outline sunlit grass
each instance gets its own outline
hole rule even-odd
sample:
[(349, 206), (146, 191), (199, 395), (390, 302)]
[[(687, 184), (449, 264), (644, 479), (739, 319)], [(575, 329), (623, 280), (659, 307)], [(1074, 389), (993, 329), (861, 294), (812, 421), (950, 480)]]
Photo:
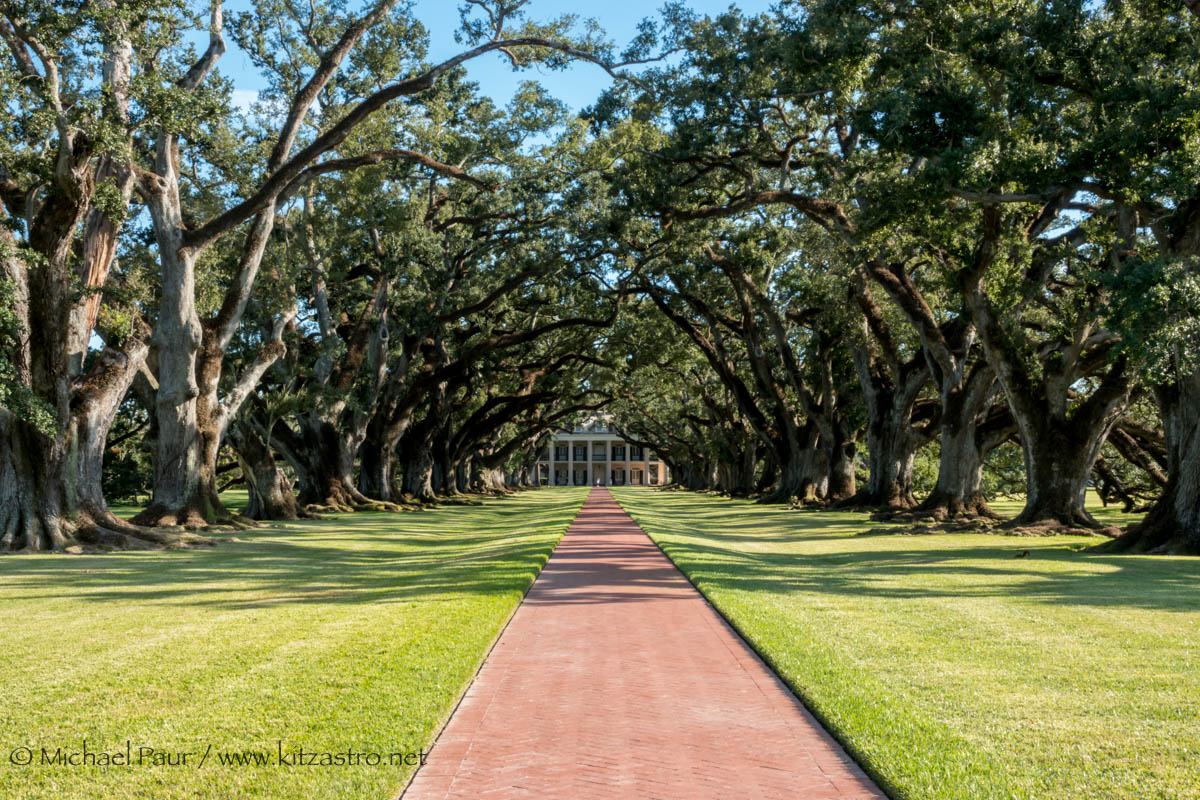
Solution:
[[(586, 488), (531, 491), (506, 499), (408, 514), (352, 514), (243, 532), (215, 549), (85, 556), (13, 556), (0, 558), (0, 670), (7, 676), (0, 706), (0, 798), (206, 798), (318, 798), (366, 800), (389, 797), (405, 782), (413, 766), (221, 767), (215, 752), (303, 748), (307, 751), (410, 752), (425, 748), (584, 499)], [(197, 754), (214, 747), (204, 767), (116, 767), (14, 766), (9, 757), (14, 747), (81, 749), (84, 739), (92, 752), (134, 745)]]
[(1200, 797), (1200, 558), (1097, 555), (1075, 552), (1096, 540), (1076, 537), (1023, 538), (976, 534), (876, 535), (865, 514), (799, 511), (690, 493), (623, 487), (614, 491), (622, 505), (897, 798), (929, 799), (1014, 798), (1133, 800)]

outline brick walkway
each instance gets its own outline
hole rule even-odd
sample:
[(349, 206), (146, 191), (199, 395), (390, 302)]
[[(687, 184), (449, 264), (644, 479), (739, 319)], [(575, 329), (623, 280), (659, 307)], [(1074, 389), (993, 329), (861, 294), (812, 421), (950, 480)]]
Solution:
[(596, 488), (501, 637), (403, 798), (410, 800), (441, 798), (783, 798), (805, 800), (884, 798), (882, 794), (743, 641), (721, 619), (603, 488)]

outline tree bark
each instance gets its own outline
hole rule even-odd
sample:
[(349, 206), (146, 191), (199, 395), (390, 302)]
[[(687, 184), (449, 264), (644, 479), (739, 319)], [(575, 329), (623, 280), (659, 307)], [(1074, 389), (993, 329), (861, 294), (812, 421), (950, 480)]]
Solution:
[(950, 519), (999, 518), (988, 506), (982, 492), (983, 464), (989, 452), (1008, 438), (1011, 427), (993, 425), (988, 431), (982, 428), (994, 393), (995, 373), (980, 359), (965, 378), (961, 375), (961, 363), (955, 363), (956, 373), (941, 374), (941, 402), (940, 453), (937, 483), (929, 496), (911, 511), (913, 516), (927, 516), (938, 520)]
[(433, 460), (428, 448), (420, 446), (405, 465), (404, 476), (404, 494), (420, 503), (433, 504), (437, 498), (432, 484), (433, 472)]
[(394, 452), (385, 439), (369, 433), (359, 451), (359, 467), (358, 488), (363, 495), (389, 501), (393, 500), (393, 482)]
[(291, 483), (276, 461), (274, 451), (269, 447), (267, 432), (257, 423), (239, 419), (229, 430), (229, 439), (237, 455), (238, 461), (249, 492), (249, 500), (244, 516), (254, 520), (292, 520), (313, 516), (300, 509)]
[(0, 409), (0, 551), (59, 551), (79, 543), (118, 549), (156, 548), (192, 544), (212, 544), (211, 540), (145, 529), (116, 518), (108, 508), (101, 491), (101, 475), (108, 429), (148, 349), (143, 343), (132, 342), (122, 351), (107, 347), (77, 391), (65, 426), (54, 438), (5, 409)]
[(851, 352), (868, 415), (867, 440), (869, 472), (867, 485), (845, 504), (897, 510), (909, 509), (916, 505), (912, 492), (912, 470), (916, 451), (930, 439), (929, 431), (916, 425), (914, 414), (921, 393), (930, 377), (928, 366), (922, 357), (903, 360), (887, 326), (881, 310), (872, 295), (864, 273), (857, 271), (852, 286), (852, 296), (862, 313), (860, 339), (851, 345)]
[(854, 347), (854, 359), (859, 372), (868, 414), (868, 421), (866, 430), (869, 468), (867, 484), (845, 503), (876, 508), (905, 510), (917, 505), (912, 492), (913, 466), (917, 450), (929, 440), (928, 434), (914, 423), (914, 412), (921, 392), (928, 378), (927, 370), (914, 364), (904, 365), (900, 372), (901, 380), (897, 386), (877, 368), (871, 365), (869, 356), (862, 347)]
[(1085, 509), (1085, 499), (1088, 477), (1108, 433), (1129, 402), (1132, 384), (1125, 372), (1125, 356), (1119, 356), (1093, 392), (1068, 412), (1070, 387), (1078, 373), (1071, 367), (1046, 375), (1035, 384), (1017, 363), (996, 342), (995, 319), (977, 310), (988, 358), (1004, 391), (1021, 440), (1026, 472), (1026, 502), (1021, 514), (1011, 522), (1017, 526), (1097, 527), (1097, 523)]
[(850, 499), (856, 495), (856, 483), (855, 466), (857, 447), (853, 439), (846, 434), (841, 424), (835, 426), (835, 436), (829, 443), (827, 450), (827, 458), (829, 462), (829, 480), (828, 499), (836, 502)]
[(1168, 482), (1161, 496), (1142, 521), (1112, 542), (1102, 545), (1101, 549), (1120, 552), (1140, 552), (1170, 554), (1200, 554), (1200, 372), (1193, 372), (1176, 383), (1156, 388), (1163, 422), (1168, 456)]

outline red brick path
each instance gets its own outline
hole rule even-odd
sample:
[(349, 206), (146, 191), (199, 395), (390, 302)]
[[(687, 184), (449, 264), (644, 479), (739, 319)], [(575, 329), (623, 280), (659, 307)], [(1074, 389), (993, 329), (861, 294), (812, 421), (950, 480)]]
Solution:
[(405, 794), (405, 800), (441, 798), (688, 798), (787, 798), (791, 800), (860, 799), (885, 797), (757, 656), (715, 612), (603, 488), (595, 488), (526, 597)]

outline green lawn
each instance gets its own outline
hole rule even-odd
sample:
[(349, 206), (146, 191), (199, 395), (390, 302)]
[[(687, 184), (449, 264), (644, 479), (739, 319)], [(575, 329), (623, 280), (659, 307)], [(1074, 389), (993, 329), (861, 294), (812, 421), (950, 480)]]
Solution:
[[(586, 488), (534, 491), (476, 506), (454, 506), (421, 513), (347, 515), (245, 531), (214, 549), (84, 556), (11, 556), (0, 558), (0, 670), (6, 675), (0, 707), (0, 799), (149, 798), (360, 800), (389, 797), (404, 784), (413, 766), (220, 766), (220, 751), (288, 751), (402, 754), (426, 747), (584, 499)], [(85, 739), (90, 752), (143, 746), (192, 754), (188, 766), (15, 766), (10, 755), (16, 747), (81, 750)], [(210, 744), (213, 748), (202, 768), (195, 763)]]
[(1200, 558), (1094, 555), (1074, 551), (1097, 540), (1065, 537), (1021, 538), (992, 535), (875, 535), (865, 514), (798, 511), (690, 493), (621, 487), (614, 492), (622, 505), (896, 798), (962, 800), (973, 798), (1123, 799), (1200, 798)]

